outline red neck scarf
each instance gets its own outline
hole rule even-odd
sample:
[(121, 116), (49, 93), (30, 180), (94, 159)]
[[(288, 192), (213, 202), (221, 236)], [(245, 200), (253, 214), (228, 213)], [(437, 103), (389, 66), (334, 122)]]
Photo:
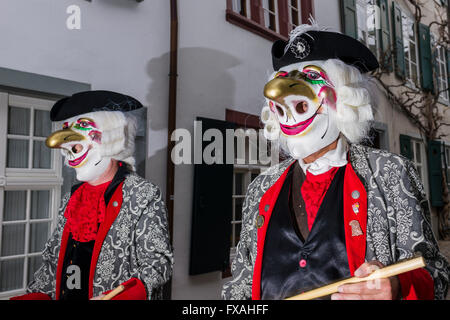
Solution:
[(95, 186), (93, 186), (88, 183), (84, 183), (74, 192), (69, 201), (64, 215), (67, 220), (66, 225), (71, 233), (74, 240), (81, 242), (87, 242), (95, 240), (99, 226), (104, 220), (106, 211), (106, 207), (104, 199), (104, 194), (111, 181)]
[(311, 229), (323, 199), (339, 167), (333, 167), (328, 171), (324, 173), (318, 175), (314, 175), (307, 171), (306, 177), (301, 187), (301, 191), (304, 202), (307, 215), (308, 227), (310, 231)]

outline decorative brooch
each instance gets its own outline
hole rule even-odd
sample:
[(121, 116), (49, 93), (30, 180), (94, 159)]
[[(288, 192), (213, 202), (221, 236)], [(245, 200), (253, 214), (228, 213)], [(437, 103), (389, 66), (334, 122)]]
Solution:
[(303, 38), (301, 37), (297, 37), (292, 44), (290, 49), (293, 53), (297, 59), (303, 59), (305, 58), (310, 54), (311, 50), (309, 43)]

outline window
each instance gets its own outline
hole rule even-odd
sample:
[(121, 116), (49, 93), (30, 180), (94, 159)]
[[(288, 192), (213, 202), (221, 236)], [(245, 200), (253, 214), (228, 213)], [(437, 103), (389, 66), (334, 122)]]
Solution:
[(234, 169), (233, 178), (233, 203), (232, 222), (231, 220), (232, 227), (231, 238), (230, 255), (232, 260), (234, 256), (236, 251), (236, 247), (240, 239), (240, 235), (242, 223), (242, 209), (247, 189), (249, 185), (261, 172), (260, 168), (253, 167), (239, 166), (235, 165)]
[(248, 13), (250, 12), (250, 0), (233, 0), (233, 11), (245, 17), (249, 17)]
[(262, 0), (262, 6), (264, 19), (264, 23), (265, 27), (272, 30), (276, 32), (278, 31), (278, 10), (277, 5), (275, 0)]
[(374, 0), (357, 0), (356, 4), (357, 14), (357, 26), (358, 40), (365, 44), (376, 56), (377, 53), (376, 25), (377, 16), (376, 18), (377, 11), (374, 4)]
[(56, 127), (50, 122), (49, 111), (54, 101), (0, 93), (0, 154), (5, 155), (4, 159), (0, 159), (0, 297), (7, 297), (23, 293), (26, 286), (41, 263), (41, 252), (55, 225), (55, 218), (60, 199), (60, 188), (62, 184), (60, 153), (49, 149), (45, 145), (45, 139)]
[(446, 104), (449, 100), (448, 86), (447, 73), (448, 75), (447, 67), (447, 63), (446, 48), (438, 43), (437, 43), (436, 39), (437, 37), (431, 34), (432, 43), (432, 47), (434, 51), (434, 62), (435, 78), (437, 91), (439, 94), (439, 98)]
[(383, 123), (374, 122), (373, 126), (370, 130), (368, 136), (368, 138), (363, 140), (361, 143), (363, 145), (378, 149), (389, 150), (389, 142), (387, 130), (387, 126)]
[[(272, 145), (264, 137), (260, 125), (260, 121), (258, 116), (233, 110), (226, 109), (226, 120), (235, 125), (234, 144), (233, 186), (232, 195), (232, 212), (230, 242), (230, 263), (234, 260), (236, 253), (236, 247), (239, 242), (240, 238), (242, 223), (242, 209), (247, 190), (251, 182), (271, 165), (272, 155), (278, 154), (278, 150), (272, 149)], [(226, 277), (231, 276), (230, 269), (231, 265), (227, 267), (229, 268), (222, 273), (222, 277)]]
[(403, 40), (403, 44), (405, 64), (405, 74), (407, 81), (416, 86), (420, 85), (419, 84), (419, 74), (418, 55), (418, 51), (414, 20), (402, 11), (402, 24)]
[(428, 186), (427, 182), (428, 182), (427, 170), (426, 153), (424, 145), (420, 140), (412, 139), (411, 138), (412, 148), (412, 153), (413, 157), (411, 160), (414, 164), (420, 177), (425, 189), (425, 190), (428, 195)]
[(367, 46), (381, 62), (379, 67), (386, 68), (390, 68), (391, 51), (389, 13), (388, 0), (341, 0), (342, 22), (344, 33), (358, 40)]
[(301, 23), (306, 23), (310, 16), (313, 16), (313, 0), (227, 0), (226, 20), (233, 24), (237, 25), (252, 32), (272, 41), (280, 39), (287, 40), (290, 31)]
[(290, 0), (288, 3), (289, 24), (289, 31), (293, 30), (294, 29), (299, 25), (300, 25), (300, 15), (301, 11), (300, 6), (300, 0)]

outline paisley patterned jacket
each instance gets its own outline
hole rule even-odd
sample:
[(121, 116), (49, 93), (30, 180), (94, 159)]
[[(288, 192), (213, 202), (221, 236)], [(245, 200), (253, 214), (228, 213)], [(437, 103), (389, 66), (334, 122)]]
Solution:
[[(351, 166), (363, 184), (367, 195), (367, 220), (365, 250), (365, 261), (378, 260), (386, 266), (403, 259), (410, 258), (420, 252), (427, 264), (426, 269), (431, 276), (434, 283), (434, 299), (444, 299), (448, 290), (449, 274), (449, 265), (445, 258), (440, 252), (432, 231), (428, 206), (422, 183), (412, 162), (401, 156), (395, 155), (385, 151), (374, 149), (359, 145), (351, 145), (349, 156)], [(258, 241), (258, 230), (257, 226), (261, 208), (260, 203), (267, 190), (273, 186), (286, 170), (296, 160), (288, 159), (280, 164), (270, 168), (255, 179), (249, 186), (243, 206), (243, 220), (240, 241), (237, 247), (237, 252), (231, 268), (232, 274), (232, 280), (224, 284), (222, 295), (223, 299), (250, 299), (255, 297), (254, 286), (255, 263), (257, 259), (259, 246)]]
[[(159, 187), (132, 173), (127, 176), (122, 185), (118, 187), (110, 202), (119, 201), (114, 204), (117, 208), (109, 222), (111, 227), (105, 229), (103, 242), (96, 240), (98, 254), (96, 264), (90, 282), (90, 296), (98, 296), (104, 292), (115, 288), (131, 278), (137, 278), (145, 285), (147, 299), (162, 299), (162, 286), (168, 281), (172, 274), (173, 258), (169, 237), (166, 209), (161, 197)], [(59, 298), (55, 288), (59, 288), (58, 271), (58, 261), (61, 261), (60, 252), (65, 236), (64, 228), (65, 222), (64, 212), (70, 197), (70, 192), (63, 197), (62, 204), (59, 210), (58, 223), (51, 237), (46, 244), (43, 253), (43, 264), (34, 275), (34, 279), (27, 287), (27, 293), (45, 293), (53, 299)], [(108, 208), (106, 222), (110, 213)], [(94, 247), (94, 257), (96, 248)]]

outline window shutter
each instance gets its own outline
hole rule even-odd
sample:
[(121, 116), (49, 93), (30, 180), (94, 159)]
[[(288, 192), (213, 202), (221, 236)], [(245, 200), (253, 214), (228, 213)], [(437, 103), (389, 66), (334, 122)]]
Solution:
[(426, 91), (432, 91), (434, 86), (433, 85), (432, 61), (431, 46), (431, 39), (430, 28), (423, 24), (419, 24), (418, 29), (419, 51), (419, 58), (420, 68), (421, 76), (420, 74), (422, 89)]
[(392, 71), (392, 65), (391, 58), (392, 52), (390, 38), (389, 16), (388, 5), (388, 0), (377, 0), (377, 4), (379, 8), (380, 12), (380, 25), (379, 38), (380, 44), (379, 42), (380, 52), (380, 59), (384, 59), (383, 64), (383, 68), (389, 71)]
[(406, 135), (400, 135), (400, 154), (411, 160), (413, 160), (412, 142), (410, 137)]
[(442, 192), (443, 194), (442, 185), (442, 161), (441, 142), (437, 141), (429, 141), (428, 146), (428, 170), (430, 190), (430, 201), (432, 206), (438, 207), (443, 206), (443, 201)]
[(383, 64), (383, 68), (389, 71), (392, 71), (392, 63), (391, 59), (392, 55), (391, 40), (391, 35), (389, 25), (389, 5), (387, 0), (377, 0), (377, 4), (380, 9), (380, 30), (379, 37), (380, 45), (379, 43), (380, 51), (380, 59), (384, 58)]
[(395, 70), (395, 74), (400, 78), (404, 79), (405, 75), (405, 59), (403, 42), (402, 21), (402, 13), (400, 8), (394, 1), (392, 8), (392, 12), (393, 24), (392, 22), (394, 41), (394, 52)]
[[(202, 122), (202, 127), (201, 136), (203, 137), (204, 132), (209, 129), (218, 129), (222, 133), (223, 141), (223, 164), (207, 164), (203, 163), (194, 165), (194, 191), (191, 237), (190, 260), (189, 275), (196, 275), (214, 271), (223, 271), (229, 264), (230, 239), (231, 235), (232, 199), (233, 177), (233, 164), (226, 164), (226, 151), (225, 145), (226, 129), (230, 129), (234, 128), (234, 124), (222, 121), (204, 118), (198, 118), (197, 120)], [(202, 154), (205, 147), (211, 143), (209, 140), (202, 143)]]
[(356, 4), (356, 0), (341, 0), (342, 19), (343, 27), (344, 34), (345, 34), (354, 38), (357, 39), (357, 27)]

